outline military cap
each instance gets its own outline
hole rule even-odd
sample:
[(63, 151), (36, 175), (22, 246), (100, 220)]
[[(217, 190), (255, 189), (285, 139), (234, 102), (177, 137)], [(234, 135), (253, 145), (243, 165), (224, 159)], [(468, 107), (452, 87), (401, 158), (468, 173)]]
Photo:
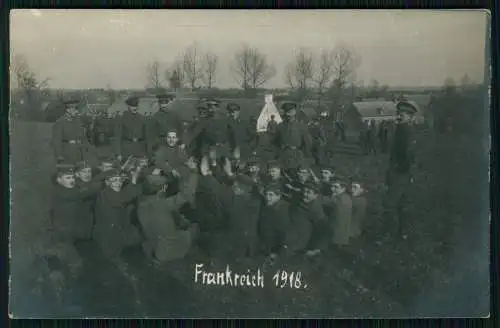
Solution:
[(128, 106), (133, 107), (138, 107), (139, 102), (139, 98), (135, 96), (131, 96), (133, 97), (129, 97), (125, 102)]
[(275, 160), (272, 160), (267, 163), (267, 167), (268, 169), (275, 168), (281, 168), (281, 166), (279, 162)]
[(78, 104), (80, 101), (75, 97), (71, 97), (73, 98), (69, 98), (63, 101), (63, 104), (66, 106)]
[(83, 161), (76, 163), (76, 168), (75, 166), (76, 171), (81, 171), (79, 170), (88, 169), (92, 167), (87, 163), (89, 162)]
[(101, 163), (106, 163), (116, 165), (116, 159), (110, 155), (104, 154), (98, 157), (98, 161)]
[(227, 111), (232, 112), (240, 111), (240, 105), (239, 105), (235, 103), (229, 103), (226, 107)]
[(75, 165), (67, 163), (61, 163), (56, 165), (57, 174), (59, 175), (74, 174), (75, 172)]
[(301, 161), (300, 160), (297, 166), (297, 170), (304, 170), (302, 169), (309, 170), (310, 168), (310, 167), (306, 161), (304, 160)]
[(259, 165), (260, 163), (260, 158), (259, 158), (255, 155), (251, 155), (247, 160), (247, 164), (250, 165), (256, 165), (254, 164)]
[(264, 186), (264, 193), (268, 192), (272, 192), (281, 195), (283, 192), (283, 190), (281, 185), (277, 183), (270, 183)]
[(158, 102), (161, 103), (167, 103), (173, 101), (175, 99), (174, 95), (170, 94), (158, 94), (157, 97)]
[(114, 169), (104, 172), (104, 175), (105, 179), (109, 179), (118, 178), (126, 179), (127, 177), (127, 175), (125, 173), (118, 169)]
[(292, 115), (296, 113), (297, 105), (296, 103), (292, 102), (284, 102), (286, 103), (282, 104), (281, 108), (284, 112), (288, 114), (292, 114)]
[(214, 98), (209, 98), (205, 100), (205, 103), (209, 106), (220, 106), (220, 101)]
[(156, 185), (162, 185), (167, 183), (168, 181), (167, 177), (164, 175), (162, 171), (158, 172), (158, 173), (154, 170), (147, 175), (146, 174), (146, 179), (149, 184)]
[(417, 114), (416, 113), (416, 109), (412, 105), (407, 102), (403, 101), (400, 101), (396, 106), (397, 110), (397, 114), (401, 113), (405, 113), (411, 115)]
[(197, 104), (196, 109), (199, 111), (204, 111), (208, 110), (208, 108), (206, 104), (202, 102), (201, 102)]

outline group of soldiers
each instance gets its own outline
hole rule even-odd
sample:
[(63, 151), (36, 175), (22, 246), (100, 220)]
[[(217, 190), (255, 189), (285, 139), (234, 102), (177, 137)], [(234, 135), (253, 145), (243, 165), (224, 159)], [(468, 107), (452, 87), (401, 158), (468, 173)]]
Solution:
[[(367, 203), (362, 184), (351, 177), (337, 177), (332, 159), (321, 155), (327, 153), (328, 139), (322, 125), (328, 125), (325, 117), (309, 126), (297, 120), (297, 103), (286, 103), (281, 106), (286, 116), (281, 124), (271, 120), (267, 134), (257, 135), (254, 124), (241, 119), (239, 104), (227, 104), (227, 115), (220, 115), (220, 102), (215, 99), (207, 99), (197, 104), (198, 116), (191, 125), (185, 125), (169, 107), (175, 96), (163, 94), (158, 96), (159, 111), (147, 119), (138, 112), (139, 98), (127, 98), (128, 111), (109, 121), (94, 122), (94, 130), (90, 137), (78, 115), (77, 101), (67, 101), (66, 114), (55, 123), (53, 129), (53, 145), (58, 162), (53, 181), (54, 191), (51, 216), (56, 238), (68, 244), (93, 239), (107, 257), (120, 263), (120, 253), (129, 246), (140, 245), (146, 257), (155, 265), (183, 257), (196, 245), (210, 256), (226, 256), (230, 259), (265, 255), (269, 260), (299, 254), (314, 256), (320, 254), (333, 244), (343, 248), (362, 234)], [(400, 217), (413, 158), (410, 151), (411, 137), (409, 122), (411, 111), (402, 108), (398, 113), (387, 178), (388, 188), (385, 215), (396, 219), (401, 237), (406, 235)]]
[(395, 122), (392, 120), (384, 120), (380, 122), (376, 122), (375, 120), (372, 120), (364, 122), (362, 130), (360, 134), (360, 142), (362, 146), (363, 150), (365, 154), (377, 154), (378, 152), (385, 153), (389, 152), (389, 143), (394, 132), (395, 128)]

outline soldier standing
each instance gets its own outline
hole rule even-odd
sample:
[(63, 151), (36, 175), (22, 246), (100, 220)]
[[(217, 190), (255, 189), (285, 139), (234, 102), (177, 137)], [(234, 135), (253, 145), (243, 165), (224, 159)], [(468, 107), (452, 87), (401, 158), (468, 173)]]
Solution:
[(383, 153), (387, 153), (388, 147), (388, 122), (386, 121), (382, 121), (379, 126), (379, 130), (378, 135), (380, 141), (381, 151)]
[(227, 109), (230, 116), (228, 123), (228, 136), (230, 148), (232, 153), (236, 151), (246, 159), (249, 155), (249, 149), (248, 145), (249, 137), (247, 134), (247, 124), (241, 120), (240, 115), (240, 105), (233, 103), (227, 104)]
[(114, 128), (114, 120), (112, 116), (106, 112), (102, 112), (95, 118), (93, 128), (93, 141), (96, 151), (98, 157), (105, 156), (109, 156), (113, 154), (112, 140), (113, 136)]
[(327, 138), (326, 133), (322, 125), (319, 120), (315, 120), (311, 125), (310, 129), (312, 140), (312, 153), (315, 159), (316, 165), (320, 166), (325, 163)]
[(82, 120), (78, 117), (77, 100), (69, 100), (64, 103), (66, 108), (66, 113), (55, 122), (52, 131), (52, 142), (56, 158), (59, 163), (63, 161), (74, 164), (85, 159), (88, 155), (92, 148), (88, 141), (85, 128)]
[(296, 109), (297, 105), (294, 103), (285, 103), (281, 108), (285, 111), (286, 117), (283, 123), (279, 125), (277, 136), (277, 143), (281, 151), (281, 159), (285, 169), (293, 169), (306, 157), (310, 154), (311, 146), (311, 139), (306, 126), (296, 120)]
[(186, 143), (188, 144), (195, 143), (195, 148), (200, 158), (204, 156), (208, 155), (209, 159), (212, 164), (216, 163), (220, 158), (229, 154), (229, 148), (227, 142), (227, 120), (218, 118), (215, 117), (216, 111), (220, 103), (214, 100), (211, 100), (198, 106), (199, 114), (199, 119), (196, 123)]
[(407, 190), (412, 180), (411, 171), (414, 159), (414, 143), (410, 121), (414, 112), (412, 108), (407, 108), (402, 106), (398, 106), (397, 113), (397, 123), (394, 134), (393, 143), (390, 152), (389, 166), (386, 177), (387, 193), (384, 200), (384, 210), (385, 218), (391, 222), (394, 222), (394, 227), (401, 238), (407, 239), (407, 224), (404, 213), (404, 208), (406, 204)]
[(118, 118), (115, 130), (115, 152), (119, 160), (130, 155), (139, 157), (150, 154), (152, 144), (151, 139), (150, 129), (148, 129), (148, 123), (145, 117), (138, 113), (139, 98), (135, 97), (131, 97), (126, 100), (128, 111), (124, 112), (122, 116)]
[[(175, 96), (168, 94), (158, 94), (157, 98), (159, 106), (159, 110), (153, 115), (154, 128), (157, 138), (161, 138), (166, 135), (171, 130), (177, 131), (179, 140), (179, 146), (184, 147), (182, 142), (183, 138), (183, 131), (184, 129), (182, 121), (179, 118), (176, 113), (172, 112), (169, 107), (169, 104), (175, 100)], [(157, 142), (161, 142), (158, 139)]]

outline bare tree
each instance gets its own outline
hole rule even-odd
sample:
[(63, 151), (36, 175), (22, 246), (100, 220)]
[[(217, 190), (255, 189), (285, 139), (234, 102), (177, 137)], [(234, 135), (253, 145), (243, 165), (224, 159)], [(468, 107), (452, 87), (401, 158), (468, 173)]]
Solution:
[(250, 48), (249, 72), (250, 84), (251, 88), (255, 89), (259, 87), (265, 83), (270, 79), (276, 75), (276, 71), (275, 67), (268, 63), (266, 55), (262, 53), (256, 48)]
[(193, 46), (188, 47), (183, 54), (182, 69), (185, 79), (188, 84), (192, 90), (196, 89), (197, 84), (199, 80), (203, 77), (203, 70), (201, 54), (196, 45), (191, 45)]
[(235, 79), (243, 90), (255, 89), (261, 86), (274, 76), (276, 73), (276, 69), (267, 60), (267, 56), (261, 52), (257, 48), (253, 48), (247, 45), (244, 45), (240, 50), (236, 52), (231, 68)]
[(26, 102), (26, 112), (20, 114), (31, 119), (36, 118), (40, 115), (41, 105), (42, 105), (41, 98), (44, 89), (48, 88), (48, 83), (50, 79), (39, 80), (23, 55), (16, 54), (12, 58), (10, 67), (11, 81), (11, 90), (20, 95)]
[(308, 90), (313, 82), (314, 71), (313, 62), (313, 57), (311, 52), (303, 48), (294, 55), (293, 61), (286, 65), (285, 70), (285, 74), (284, 78), (286, 83), (294, 90), (297, 96), (301, 101), (305, 99), (307, 95)]
[(218, 57), (215, 53), (209, 52), (204, 55), (203, 60), (203, 71), (202, 78), (204, 82), (209, 89), (212, 88), (213, 85), (215, 81), (218, 61)]
[(170, 87), (173, 89), (179, 89), (183, 87), (184, 85), (185, 79), (183, 67), (183, 59), (181, 58), (177, 58), (171, 65), (168, 69), (165, 70), (165, 79), (170, 82)]
[(334, 58), (332, 52), (328, 50), (323, 50), (320, 55), (315, 66), (316, 66), (313, 78), (317, 93), (318, 97), (318, 106), (320, 106), (325, 91), (327, 87), (331, 84), (333, 77), (334, 72), (333, 67)]
[(334, 77), (332, 85), (333, 96), (337, 99), (341, 98), (344, 92), (349, 85), (349, 84), (354, 82), (356, 69), (358, 68), (361, 63), (361, 58), (354, 49), (343, 43), (335, 47), (333, 51), (333, 65)]
[(234, 61), (231, 66), (232, 71), (234, 76), (234, 78), (239, 85), (243, 90), (248, 90), (250, 83), (250, 58), (251, 48), (245, 44), (239, 51), (237, 51), (234, 57)]
[(161, 70), (159, 61), (155, 60), (147, 64), (147, 87), (150, 88), (157, 90), (163, 88), (163, 84)]

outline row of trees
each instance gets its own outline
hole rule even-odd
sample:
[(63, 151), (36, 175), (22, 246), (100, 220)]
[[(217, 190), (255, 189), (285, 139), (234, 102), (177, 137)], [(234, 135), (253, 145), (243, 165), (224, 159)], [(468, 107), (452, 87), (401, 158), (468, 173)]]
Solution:
[(446, 79), (440, 92), (433, 95), (430, 106), (434, 117), (435, 125), (438, 131), (446, 132), (468, 133), (466, 134), (477, 133), (481, 134), (487, 132), (489, 127), (487, 125), (489, 110), (489, 100), (485, 90), (486, 86), (482, 84), (475, 84), (466, 73), (461, 79), (459, 85), (451, 78)]
[[(288, 87), (292, 89), (295, 96), (301, 100), (314, 96), (320, 100), (326, 95), (337, 97), (354, 85), (357, 69), (361, 63), (361, 59), (354, 49), (344, 43), (332, 49), (324, 50), (315, 55), (311, 49), (302, 48), (294, 52), (292, 61), (286, 65), (283, 78)], [(215, 85), (219, 66), (218, 55), (212, 52), (203, 53), (197, 45), (192, 45), (179, 55), (177, 59), (167, 68), (162, 71), (161, 64), (158, 60), (151, 61), (147, 66), (147, 88), (162, 89), (168, 85), (174, 89), (185, 87), (195, 90), (202, 86), (210, 89)], [(243, 45), (235, 54), (229, 66), (233, 77), (237, 85), (244, 91), (251, 91), (261, 87), (278, 73), (275, 66), (269, 62), (267, 55), (256, 48), (248, 45)]]

